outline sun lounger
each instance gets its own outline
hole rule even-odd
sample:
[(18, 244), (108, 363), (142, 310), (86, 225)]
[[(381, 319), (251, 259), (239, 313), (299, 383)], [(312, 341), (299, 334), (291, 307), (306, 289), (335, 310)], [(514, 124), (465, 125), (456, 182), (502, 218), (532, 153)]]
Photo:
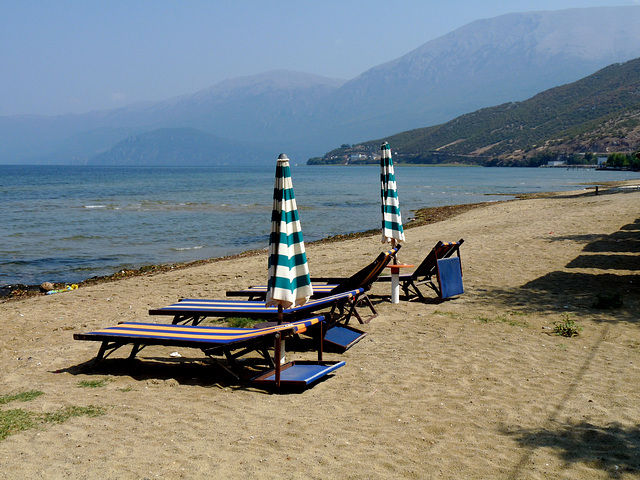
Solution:
[(312, 299), (300, 306), (283, 309), (280, 316), (277, 307), (266, 307), (264, 301), (230, 300), (184, 299), (174, 304), (158, 309), (153, 309), (148, 312), (152, 315), (173, 315), (173, 324), (186, 324), (199, 325), (206, 317), (241, 317), (265, 320), (264, 325), (274, 322), (291, 322), (310, 315), (320, 311), (324, 311), (326, 320), (326, 344), (335, 351), (344, 352), (358, 341), (366, 336), (366, 332), (348, 326), (351, 317), (355, 317), (360, 323), (367, 323), (373, 316), (363, 318), (356, 309), (363, 304), (374, 309), (363, 288), (318, 299)]
[(184, 323), (190, 323), (197, 326), (205, 317), (229, 317), (234, 316), (258, 319), (262, 319), (266, 321), (277, 320), (288, 322), (301, 318), (322, 310), (330, 310), (329, 322), (333, 323), (340, 321), (347, 324), (352, 316), (356, 317), (361, 324), (366, 322), (357, 312), (357, 308), (366, 298), (364, 287), (349, 291), (340, 293), (317, 299), (311, 299), (303, 305), (281, 310), (282, 318), (278, 318), (279, 313), (277, 307), (267, 307), (264, 301), (234, 300), (184, 299), (166, 307), (149, 310), (150, 315), (173, 315), (173, 324)]
[[(460, 247), (465, 240), (461, 239), (457, 242), (445, 242), (439, 241), (433, 248), (413, 273), (400, 274), (399, 278), (401, 287), (407, 299), (417, 297), (422, 301), (426, 301), (426, 297), (420, 290), (420, 286), (426, 286), (434, 290), (440, 300), (463, 294), (462, 273), (460, 258)], [(391, 276), (379, 276), (378, 281), (387, 282), (391, 281)], [(453, 257), (454, 253), (458, 255)]]
[[(401, 246), (399, 245), (394, 248), (386, 252), (381, 252), (374, 261), (350, 277), (311, 277), (314, 294), (314, 298), (320, 298), (361, 288), (368, 291), (390, 261), (397, 253)], [(227, 291), (227, 296), (236, 297), (248, 297), (249, 300), (264, 300), (267, 292), (267, 286), (262, 285), (260, 286), (252, 286), (243, 290)], [(371, 309), (372, 314), (366, 321), (367, 323), (377, 315), (375, 308), (368, 297), (365, 293), (358, 298)]]
[[(171, 325), (126, 322), (116, 326), (102, 329), (92, 332), (74, 335), (74, 340), (98, 341), (103, 342), (94, 361), (94, 365), (122, 346), (132, 344), (132, 349), (128, 359), (133, 359), (143, 348), (149, 345), (195, 348), (202, 350), (207, 356), (224, 355), (228, 362), (230, 369), (224, 368), (240, 380), (241, 370), (236, 359), (254, 351), (259, 352), (271, 370), (264, 372), (254, 379), (257, 383), (281, 385), (308, 385), (344, 365), (345, 362), (327, 362), (322, 360), (324, 329), (326, 318), (322, 315), (285, 324), (268, 326), (263, 328), (235, 328), (215, 326)], [(274, 358), (280, 359), (280, 344), (282, 339), (287, 336), (304, 332), (310, 329), (319, 329), (318, 362), (300, 361), (280, 366), (279, 360), (274, 363), (268, 352), (269, 346), (274, 346)]]

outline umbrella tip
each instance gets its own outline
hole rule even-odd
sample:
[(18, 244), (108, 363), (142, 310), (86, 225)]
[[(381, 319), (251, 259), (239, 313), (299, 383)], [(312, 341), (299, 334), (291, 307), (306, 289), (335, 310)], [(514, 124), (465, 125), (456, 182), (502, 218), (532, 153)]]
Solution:
[(285, 155), (287, 154), (281, 153), (278, 158), (278, 160), (288, 160), (288, 157)]

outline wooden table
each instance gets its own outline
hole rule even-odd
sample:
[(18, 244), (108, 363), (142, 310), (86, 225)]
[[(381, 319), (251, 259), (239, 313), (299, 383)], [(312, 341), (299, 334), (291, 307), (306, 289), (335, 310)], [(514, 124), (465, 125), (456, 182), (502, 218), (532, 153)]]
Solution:
[(399, 273), (401, 268), (412, 268), (416, 265), (404, 264), (390, 264), (385, 267), (391, 269), (391, 279), (392, 277), (391, 286), (391, 303), (395, 304), (399, 303)]

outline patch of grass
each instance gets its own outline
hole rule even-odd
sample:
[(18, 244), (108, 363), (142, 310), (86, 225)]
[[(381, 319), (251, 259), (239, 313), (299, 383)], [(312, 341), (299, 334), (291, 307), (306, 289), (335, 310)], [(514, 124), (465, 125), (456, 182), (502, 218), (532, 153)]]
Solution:
[(100, 379), (96, 380), (83, 380), (77, 383), (78, 387), (83, 388), (100, 388), (105, 386), (109, 383), (109, 379)]
[(210, 317), (205, 319), (202, 323), (205, 323), (215, 325), (225, 325), (227, 319), (225, 318), (214, 318)]
[(563, 320), (554, 322), (554, 333), (559, 336), (570, 337), (577, 336), (582, 329), (582, 327), (577, 324), (569, 314), (563, 314)]
[(480, 316), (476, 319), (481, 323), (503, 323), (507, 324), (511, 326), (523, 328), (527, 328), (531, 325), (525, 320), (520, 320), (514, 317), (522, 316), (522, 314), (514, 313), (507, 313), (509, 314), (502, 315), (494, 319), (488, 317)]
[[(26, 411), (22, 409), (13, 409), (4, 411), (0, 411), (0, 441), (15, 433), (37, 427), (42, 424), (51, 423), (62, 423), (73, 417), (86, 416), (94, 417), (102, 415), (107, 412), (104, 408), (92, 405), (84, 407), (74, 406), (68, 406), (60, 409), (54, 412), (46, 413), (38, 413)], [(0, 406), (13, 401), (19, 401), (26, 402), (35, 399), (44, 393), (36, 390), (32, 390), (17, 394), (0, 396)]]
[(71, 406), (62, 408), (54, 412), (41, 414), (33, 412), (29, 412), (22, 409), (14, 409), (6, 411), (0, 411), (0, 441), (16, 433), (37, 427), (42, 424), (51, 423), (59, 424), (64, 422), (73, 417), (86, 416), (94, 417), (102, 415), (107, 412), (104, 408), (91, 405), (86, 407)]
[(255, 320), (250, 318), (240, 317), (231, 317), (227, 319), (227, 322), (230, 327), (239, 328), (243, 328), (252, 326), (255, 322)]
[(68, 406), (60, 409), (54, 412), (46, 413), (41, 417), (41, 421), (48, 423), (62, 423), (73, 417), (87, 416), (94, 417), (102, 415), (106, 413), (105, 409), (97, 406), (90, 405), (85, 407), (73, 406)]
[(126, 387), (118, 388), (119, 391), (122, 392), (126, 393), (127, 392), (133, 391), (133, 387), (130, 386)]
[(601, 293), (597, 295), (596, 299), (592, 305), (592, 308), (601, 309), (610, 309), (621, 308), (623, 305), (623, 301), (621, 293)]
[(0, 411), (0, 441), (15, 433), (35, 427), (37, 423), (36, 414), (31, 412), (27, 412), (21, 409), (14, 409), (6, 411)]
[(30, 390), (32, 391), (23, 392), (18, 394), (10, 395), (6, 395), (0, 396), (0, 405), (4, 405), (13, 401), (18, 401), (25, 402), (30, 401), (38, 397), (44, 393), (44, 392), (36, 390)]
[(452, 312), (448, 312), (436, 310), (434, 310), (433, 314), (442, 316), (446, 316), (452, 318), (459, 318), (460, 316), (460, 314)]

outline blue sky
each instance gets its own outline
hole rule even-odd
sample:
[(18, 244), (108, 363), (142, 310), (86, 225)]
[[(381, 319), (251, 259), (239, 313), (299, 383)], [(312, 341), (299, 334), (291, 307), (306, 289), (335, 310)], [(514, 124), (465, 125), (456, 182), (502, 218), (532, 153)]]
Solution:
[(0, 0), (0, 115), (77, 113), (119, 107), (139, 101), (162, 100), (204, 89), (228, 78), (257, 74), (276, 69), (300, 71), (335, 78), (351, 79), (370, 68), (401, 56), (431, 40), (475, 20), (507, 13), (584, 7), (637, 5), (639, 0), (398, 0), (390, 1), (368, 0), (172, 0)]

